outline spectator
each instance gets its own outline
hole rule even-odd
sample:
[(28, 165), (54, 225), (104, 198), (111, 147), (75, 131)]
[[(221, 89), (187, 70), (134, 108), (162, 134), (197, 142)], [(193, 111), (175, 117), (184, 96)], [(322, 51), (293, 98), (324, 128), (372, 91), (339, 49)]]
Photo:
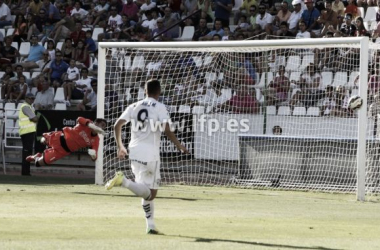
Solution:
[(121, 16), (117, 14), (117, 10), (116, 6), (111, 6), (110, 11), (110, 17), (109, 17), (107, 26), (104, 33), (98, 35), (98, 41), (100, 42), (104, 39), (111, 39), (112, 37), (112, 33), (116, 31), (118, 28), (120, 31), (120, 27), (123, 23)]
[(212, 108), (209, 110), (212, 112), (219, 112), (221, 107), (230, 99), (227, 95), (223, 94), (221, 90), (222, 90), (222, 85), (218, 83), (214, 82), (212, 85), (213, 88), (209, 90), (212, 92), (214, 92), (214, 94), (212, 93), (208, 94), (212, 97), (215, 93), (215, 96), (212, 100), (213, 101), (209, 104)]
[(252, 5), (250, 8), (249, 13), (247, 13), (247, 15), (249, 19), (249, 23), (251, 26), (253, 30), (256, 26), (257, 10), (257, 9), (256, 5)]
[(43, 29), (41, 35), (42, 35), (41, 42), (43, 44), (44, 44), (46, 40), (50, 38), (52, 35), (52, 33), (54, 29), (54, 24), (49, 20), (51, 19), (47, 19), (45, 22), (44, 26), (43, 24)]
[(272, 134), (275, 135), (282, 135), (282, 129), (279, 125), (275, 125), (272, 129)]
[(70, 37), (73, 43), (74, 47), (76, 47), (78, 42), (78, 41), (87, 39), (86, 38), (86, 34), (85, 31), (82, 30), (82, 24), (80, 21), (75, 23), (75, 31), (70, 34)]
[(373, 100), (373, 98), (376, 94), (380, 94), (380, 70), (376, 67), (375, 73), (369, 77), (368, 86), (368, 98), (369, 100)]
[[(236, 29), (240, 31), (244, 30), (244, 31), (248, 30), (251, 26), (247, 20), (247, 17), (245, 15), (241, 15), (240, 18), (239, 22), (238, 23), (238, 27)], [(224, 26), (228, 28), (228, 31), (230, 31), (230, 30), (229, 26)]]
[(214, 18), (214, 13), (212, 10), (211, 1), (209, 0), (198, 0), (197, 5), (197, 10), (201, 9), (201, 18), (205, 18), (207, 22), (208, 23), (209, 23), (213, 22)]
[(16, 77), (19, 79), (13, 81), (11, 80), (10, 79), (10, 84), (8, 87), (7, 93), (7, 97), (11, 103), (12, 102), (14, 101), (17, 105), (20, 101), (20, 100), (24, 99), (25, 95), (27, 91), (28, 85), (27, 85), (25, 76), (22, 74)]
[(253, 114), (258, 113), (259, 109), (259, 107), (256, 98), (256, 93), (254, 88), (252, 89), (248, 89), (247, 87), (243, 86), (239, 86), (237, 90), (236, 95), (232, 96), (230, 100), (221, 105), (220, 109), (234, 113), (248, 113)]
[(56, 51), (56, 56), (55, 60), (52, 60), (48, 77), (49, 82), (51, 83), (54, 88), (57, 88), (61, 86), (63, 81), (62, 78), (65, 72), (66, 73), (69, 66), (68, 65), (65, 61), (62, 60), (62, 52), (60, 51)]
[(207, 22), (205, 18), (201, 18), (199, 21), (199, 25), (197, 30), (195, 30), (192, 40), (194, 41), (198, 41), (200, 37), (204, 37), (205, 36), (209, 33), (210, 33), (210, 29), (207, 26)]
[(324, 116), (333, 115), (333, 113), (336, 107), (336, 102), (334, 88), (330, 85), (325, 88), (325, 97), (324, 97), (321, 109), (321, 114)]
[(72, 82), (68, 82), (64, 83), (62, 87), (64, 88), (65, 102), (67, 106), (71, 106), (71, 100), (74, 99), (74, 100), (83, 99), (87, 89), (91, 89), (91, 78), (88, 77), (88, 69), (86, 68), (82, 68), (81, 73), (82, 78), (76, 81)]
[(65, 42), (62, 47), (61, 51), (63, 55), (63, 60), (68, 64), (69, 64), (71, 59), (74, 58), (75, 58), (75, 48), (73, 46), (71, 38), (67, 38), (66, 37)]
[(306, 25), (306, 29), (311, 35), (313, 37), (319, 36), (321, 32), (321, 28), (318, 22), (317, 21), (320, 16), (320, 14), (319, 10), (314, 7), (314, 5), (313, 0), (305, 0), (305, 2), (307, 9), (303, 11), (302, 15), (302, 19)]
[(25, 61), (17, 64), (20, 65), (26, 70), (29, 70), (33, 68), (38, 68), (38, 65), (35, 63), (39, 60), (43, 58), (43, 53), (45, 50), (45, 48), (41, 45), (38, 42), (38, 37), (34, 35), (31, 38), (31, 45), (30, 49), (29, 54)]
[(82, 102), (77, 105), (77, 109), (83, 111), (96, 111), (97, 103), (97, 79), (92, 79), (91, 82), (91, 88), (88, 88), (85, 92)]
[(212, 41), (221, 41), (222, 39), (222, 37), (218, 34), (214, 34), (212, 38)]
[(43, 59), (37, 61), (36, 63), (38, 66), (38, 71), (41, 72), (38, 76), (32, 79), (32, 85), (29, 85), (29, 87), (33, 87), (31, 86), (37, 87), (38, 90), (42, 89), (41, 88), (40, 83), (40, 79), (38, 79), (42, 76), (43, 77), (48, 77), (50, 70), (51, 61), (49, 57), (49, 53), (47, 50), (43, 52)]
[(307, 28), (305, 21), (304, 23), (304, 21), (300, 21), (298, 25), (299, 29), (299, 31), (296, 36), (296, 39), (298, 39), (311, 38), (311, 35), (309, 31), (305, 29)]
[(20, 55), (18, 51), (15, 47), (12, 46), (12, 38), (10, 37), (6, 37), (5, 40), (5, 46), (3, 46), (0, 50), (1, 56), (0, 61), (3, 69), (7, 64), (14, 64), (16, 61), (16, 57), (17, 59)]
[[(130, 41), (131, 39), (131, 33), (134, 28), (134, 26), (130, 26), (130, 23), (127, 16), (123, 15), (122, 17), (123, 23), (120, 27), (120, 31), (116, 30), (118, 31), (114, 34), (114, 38), (118, 41)], [(155, 27), (156, 25), (156, 20), (152, 18), (152, 22), (154, 22)], [(146, 33), (148, 33), (152, 31), (148, 29)], [(155, 11), (154, 12), (155, 14)]]
[[(159, 18), (157, 21), (157, 29), (154, 29), (152, 32), (151, 40), (152, 39), (154, 39), (154, 41), (171, 41), (172, 39), (171, 34), (167, 31), (164, 30), (167, 28), (164, 26), (164, 22), (163, 18)], [(158, 36), (156, 35), (161, 34)], [(164, 31), (166, 32), (162, 33)]]
[(15, 20), (14, 27), (14, 31), (12, 35), (13, 39), (13, 41), (17, 42), (20, 45), (22, 41), (27, 39), (27, 23), (23, 15), (19, 14), (21, 15), (17, 15)]
[[(329, 47), (325, 47), (327, 48), (319, 49), (315, 49), (314, 52), (314, 61), (319, 67), (318, 66), (319, 71), (333, 71), (336, 65), (336, 61), (338, 50), (337, 48)], [(325, 37), (333, 37), (333, 33), (329, 31), (330, 32), (327, 32)]]
[(270, 13), (272, 15), (276, 15), (276, 13), (274, 3), (276, 1), (272, 0), (261, 0), (260, 3), (260, 5), (264, 5), (268, 13)]
[(89, 12), (82, 8), (81, 3), (80, 1), (76, 1), (74, 5), (74, 7), (71, 12), (71, 15), (74, 19), (74, 21), (82, 23), (80, 22), (82, 22), (86, 19), (89, 13)]
[[(146, 16), (146, 12), (149, 11), (154, 10), (156, 7), (156, 2), (152, 2), (151, 0), (146, 0), (146, 2), (145, 3), (141, 5), (140, 9), (141, 17), (144, 13)], [(195, 1), (194, 1), (195, 3), (197, 2)]]
[(108, 16), (108, 14), (107, 12), (110, 6), (109, 5), (106, 0), (100, 0), (98, 5), (96, 5), (95, 9), (95, 13), (93, 14), (94, 18), (94, 20), (91, 24), (94, 26), (98, 24), (101, 20), (107, 20)]
[(336, 12), (338, 16), (338, 17), (342, 17), (344, 16), (344, 12), (345, 8), (343, 3), (341, 2), (343, 1), (338, 0), (334, 0), (332, 4), (332, 10)]
[(285, 66), (281, 65), (279, 67), (278, 76), (275, 77), (269, 84), (268, 89), (263, 91), (264, 96), (265, 94), (266, 101), (268, 105), (278, 105), (279, 103), (287, 101), (290, 88), (290, 83), (289, 78), (285, 76)]
[(52, 40), (48, 40), (47, 44), (47, 48), (46, 50), (49, 54), (49, 56), (50, 60), (54, 60), (55, 59), (55, 55), (56, 51), (54, 41)]
[(67, 0), (67, 4), (63, 9), (65, 12), (67, 16), (71, 16), (71, 13), (74, 8), (74, 4), (75, 4), (73, 0)]
[[(163, 17), (164, 25), (165, 28), (168, 28), (172, 26), (180, 20), (178, 13), (172, 13), (172, 12), (171, 8), (167, 7), (166, 6), (164, 13), (165, 13)], [(172, 38), (177, 38), (179, 37), (180, 29), (179, 25), (176, 25), (168, 30), (169, 33)]]
[(327, 0), (314, 0), (315, 4), (315, 8), (318, 9), (318, 10), (321, 14), (323, 10), (324, 11), (326, 9), (325, 6), (325, 1)]
[(274, 22), (277, 28), (279, 28), (282, 22), (287, 22), (289, 19), (291, 15), (291, 13), (288, 8), (288, 2), (284, 1), (283, 1), (281, 5), (281, 9), (279, 10), (277, 14), (274, 18)]
[(32, 15), (37, 16), (39, 15), (39, 11), (40, 11), (43, 5), (43, 2), (39, 0), (32, 0), (34, 1), (30, 1), (29, 7), (27, 9), (27, 13)]
[(133, 2), (133, 0), (126, 0), (126, 2), (123, 6), (122, 10), (120, 14), (123, 15), (127, 16), (130, 22), (130, 25), (133, 26), (139, 21), (138, 12), (139, 14), (139, 8), (136, 3)]
[(369, 32), (366, 29), (364, 25), (364, 22), (362, 17), (357, 17), (355, 20), (356, 25), (357, 29), (354, 36), (369, 36)]
[(67, 69), (66, 78), (65, 76), (65, 81), (72, 82), (78, 80), (79, 80), (80, 74), (79, 70), (76, 66), (75, 62), (77, 62), (73, 59), (71, 59), (70, 62), (69, 68)]
[(153, 11), (149, 10), (145, 12), (146, 18), (143, 22), (142, 20), (141, 26), (146, 29), (147, 29), (148, 32), (152, 32), (153, 30), (157, 28), (157, 20), (153, 18), (152, 12)]
[(76, 48), (75, 49), (75, 54), (74, 58), (76, 61), (76, 66), (81, 69), (82, 68), (88, 68), (90, 63), (90, 58), (87, 49), (83, 40), (79, 40)]
[[(105, 113), (110, 115), (121, 111), (121, 107), (119, 104), (118, 100), (119, 100), (117, 92), (113, 90), (111, 85), (107, 84), (105, 86)], [(97, 101), (96, 95), (92, 100), (89, 98), (87, 98), (91, 100), (90, 105), (91, 109), (96, 109)], [(97, 95), (97, 79), (93, 79), (91, 82), (91, 85), (93, 89), (93, 93), (94, 91)]]
[(34, 104), (35, 109), (38, 110), (52, 110), (54, 107), (54, 91), (50, 86), (46, 78), (44, 77), (39, 77), (40, 83), (42, 87), (41, 91), (37, 92)]
[[(60, 21), (61, 18), (60, 13), (58, 9), (55, 5), (50, 2), (50, 0), (43, 0), (43, 5), (41, 9), (44, 9), (45, 11), (45, 17), (51, 21), (52, 23), (56, 23), (56, 22)], [(3, 0), (0, 0), (1, 1)]]
[(204, 41), (211, 40), (213, 36), (213, 35), (218, 34), (222, 37), (224, 36), (224, 31), (222, 27), (222, 21), (220, 20), (215, 20), (215, 21), (214, 25), (215, 29), (211, 31), (205, 36), (199, 38), (199, 41)]
[(230, 0), (216, 0), (214, 1), (215, 19), (221, 20), (222, 24), (222, 26), (229, 26), (229, 16), (231, 15), (232, 7), (233, 9), (232, 1)]
[(241, 6), (238, 11), (235, 12), (234, 17), (234, 24), (237, 25), (241, 15), (243, 14), (248, 15), (250, 12), (250, 8), (253, 6), (255, 6), (256, 9), (257, 1), (255, 0), (243, 0), (243, 2)]
[(30, 3), (30, 1), (28, 0), (20, 0), (16, 3), (14, 3), (9, 6), (11, 11), (11, 14), (14, 15), (21, 15), (25, 16), (26, 12), (27, 9)]
[(34, 35), (39, 36), (40, 34), (43, 30), (43, 26), (46, 22), (47, 19), (45, 17), (45, 10), (43, 9), (41, 9), (38, 15), (34, 15), (34, 16), (29, 13), (27, 16), (28, 24), (28, 32), (27, 41), (31, 41), (31, 36)]
[(350, 13), (346, 14), (345, 13), (344, 22), (341, 26), (340, 30), (339, 31), (335, 30), (333, 26), (329, 27), (329, 31), (334, 32), (334, 36), (352, 37), (355, 36), (356, 30), (357, 29), (355, 25), (352, 22), (352, 14), (348, 14)]
[(11, 12), (9, 8), (4, 2), (4, 0), (0, 0), (0, 28), (5, 28), (3, 27), (12, 25)]
[[(232, 35), (232, 31), (231, 33), (229, 26), (225, 26), (227, 27), (224, 27), (224, 35), (221, 39), (222, 41), (226, 41), (230, 39), (228, 38)], [(220, 36), (221, 35), (215, 34), (214, 36), (216, 35)]]
[(331, 0), (327, 0), (325, 3), (325, 7), (326, 9), (322, 11), (322, 13), (320, 16), (317, 21), (321, 26), (322, 27), (321, 34), (320, 36), (324, 36), (328, 30), (328, 27), (331, 26), (336, 27), (338, 24), (338, 17), (337, 13), (332, 10), (332, 2)]
[(332, 115), (342, 117), (347, 117), (352, 116), (352, 112), (348, 109), (348, 106), (349, 96), (344, 86), (340, 85), (336, 87), (336, 106), (332, 114)]
[(259, 13), (256, 18), (256, 29), (257, 27), (260, 31), (260, 32), (262, 31), (267, 32), (265, 33), (269, 35), (272, 34), (272, 24), (274, 19), (272, 15), (267, 12), (267, 8), (264, 4), (260, 4), (258, 8), (259, 11), (257, 12)]
[(298, 23), (302, 17), (302, 8), (301, 6), (302, 0), (293, 0), (292, 5), (293, 3), (294, 9), (294, 10), (291, 14), (288, 20), (289, 28), (289, 29), (295, 36), (298, 32)]
[(280, 28), (277, 32), (277, 37), (278, 35), (280, 40), (282, 38), (286, 39), (289, 38), (294, 37), (294, 35), (288, 28), (288, 24), (287, 22), (283, 22), (280, 24)]
[(95, 52), (97, 49), (96, 44), (92, 37), (92, 32), (91, 30), (87, 30), (86, 33), (85, 46), (87, 47), (88, 53), (95, 53)]
[(305, 72), (301, 76), (299, 86), (300, 84), (300, 90), (293, 97), (290, 103), (292, 107), (300, 101), (302, 103), (307, 107), (314, 106), (324, 96), (324, 92), (322, 84), (321, 76), (316, 70), (314, 64), (309, 64), (306, 68)]
[[(6, 82), (8, 82), (11, 77), (12, 79), (15, 75), (15, 73), (14, 73), (11, 65), (7, 65), (5, 68), (5, 72), (3, 76), (0, 79), (0, 85), (3, 86), (4, 86)], [(3, 96), (3, 89), (1, 92), (1, 99), (4, 99), (5, 94), (5, 92)]]
[(352, 18), (360, 17), (361, 15), (360, 11), (357, 6), (355, 0), (349, 0), (344, 13), (347, 14), (349, 13), (350, 14), (354, 17)]
[(69, 37), (72, 31), (76, 29), (76, 24), (72, 17), (67, 15), (66, 14), (65, 10), (61, 10), (59, 11), (61, 19), (59, 22), (55, 23), (53, 31), (51, 32), (51, 36), (49, 37), (53, 38), (56, 43), (61, 39), (65, 39)]
[[(197, 0), (182, 0), (181, 5), (180, 7), (182, 12), (182, 16), (188, 16), (193, 13), (197, 10)], [(194, 24), (198, 24), (198, 17), (194, 16), (191, 18)], [(149, 1), (151, 0), (147, 0)]]

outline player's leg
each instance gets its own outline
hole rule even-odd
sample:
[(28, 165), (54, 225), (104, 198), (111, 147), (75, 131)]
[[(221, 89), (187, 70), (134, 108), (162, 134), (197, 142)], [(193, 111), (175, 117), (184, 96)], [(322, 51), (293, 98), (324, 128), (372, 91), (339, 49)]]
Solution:
[(138, 180), (140, 179), (141, 173), (144, 169), (146, 165), (133, 161), (131, 162), (132, 172), (134, 173), (136, 182), (133, 181), (126, 178), (122, 172), (117, 172), (113, 178), (109, 181), (106, 183), (105, 187), (108, 191), (109, 190), (115, 186), (121, 186), (127, 188), (137, 196), (145, 199), (149, 199), (151, 195), (151, 194), (150, 190), (148, 186), (142, 183), (139, 183)]
[(155, 208), (154, 199), (157, 195), (160, 182), (161, 179), (160, 174), (160, 161), (154, 162), (148, 162), (147, 165), (140, 169), (139, 176), (136, 176), (136, 183), (142, 184), (147, 186), (150, 190), (150, 194), (149, 198), (142, 199), (142, 206), (145, 213), (146, 223), (147, 228), (146, 232), (149, 234), (161, 234), (157, 229), (155, 224), (154, 217)]

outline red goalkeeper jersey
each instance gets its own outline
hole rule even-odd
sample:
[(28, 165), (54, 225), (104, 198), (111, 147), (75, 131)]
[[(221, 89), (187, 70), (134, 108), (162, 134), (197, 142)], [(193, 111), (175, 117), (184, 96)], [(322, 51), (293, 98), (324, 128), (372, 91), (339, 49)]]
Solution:
[(98, 154), (99, 140), (99, 136), (97, 135), (93, 136), (91, 133), (91, 129), (86, 125), (91, 122), (93, 121), (90, 120), (82, 117), (78, 117), (77, 121), (77, 125), (74, 127), (65, 127), (63, 128), (63, 132), (65, 137), (66, 143), (71, 152), (75, 152), (81, 148), (89, 147), (95, 150), (96, 152), (96, 158)]

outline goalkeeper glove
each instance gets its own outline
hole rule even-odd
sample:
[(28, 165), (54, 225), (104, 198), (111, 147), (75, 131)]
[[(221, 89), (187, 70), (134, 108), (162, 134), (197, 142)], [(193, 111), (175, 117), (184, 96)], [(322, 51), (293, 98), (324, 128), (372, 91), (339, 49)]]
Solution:
[(93, 160), (96, 160), (96, 151), (93, 149), (88, 149), (88, 153)]
[(104, 134), (104, 130), (97, 126), (93, 123), (88, 123), (88, 127), (91, 128), (91, 129), (99, 134), (103, 134), (102, 135)]

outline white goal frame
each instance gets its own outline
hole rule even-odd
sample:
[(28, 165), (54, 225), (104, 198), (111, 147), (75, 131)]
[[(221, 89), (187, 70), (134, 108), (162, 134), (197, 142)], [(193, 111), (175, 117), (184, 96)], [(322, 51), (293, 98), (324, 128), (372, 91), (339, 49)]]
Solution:
[[(267, 47), (279, 49), (284, 46), (291, 48), (304, 48), (318, 46), (336, 46), (348, 44), (360, 49), (359, 90), (359, 94), (363, 100), (363, 107), (367, 106), (367, 90), (368, 58), (369, 44), (368, 37), (357, 37), (353, 38), (333, 38), (282, 40), (261, 40), (249, 41), (197, 42), (100, 42), (98, 48), (98, 93), (97, 118), (104, 118), (105, 91), (106, 51), (107, 48), (133, 48), (172, 49), (187, 49), (193, 51), (201, 50), (203, 48), (220, 48), (221, 52), (233, 48), (237, 51), (239, 47), (259, 47), (263, 48)], [(357, 160), (357, 200), (364, 201), (365, 197), (365, 172), (366, 150), (366, 142), (367, 112), (366, 108), (362, 108), (358, 112), (358, 137)], [(103, 139), (101, 137), (98, 155), (98, 159), (96, 162), (95, 183), (99, 185), (103, 185)], [(113, 126), (113, 124), (108, 124), (108, 126)]]

